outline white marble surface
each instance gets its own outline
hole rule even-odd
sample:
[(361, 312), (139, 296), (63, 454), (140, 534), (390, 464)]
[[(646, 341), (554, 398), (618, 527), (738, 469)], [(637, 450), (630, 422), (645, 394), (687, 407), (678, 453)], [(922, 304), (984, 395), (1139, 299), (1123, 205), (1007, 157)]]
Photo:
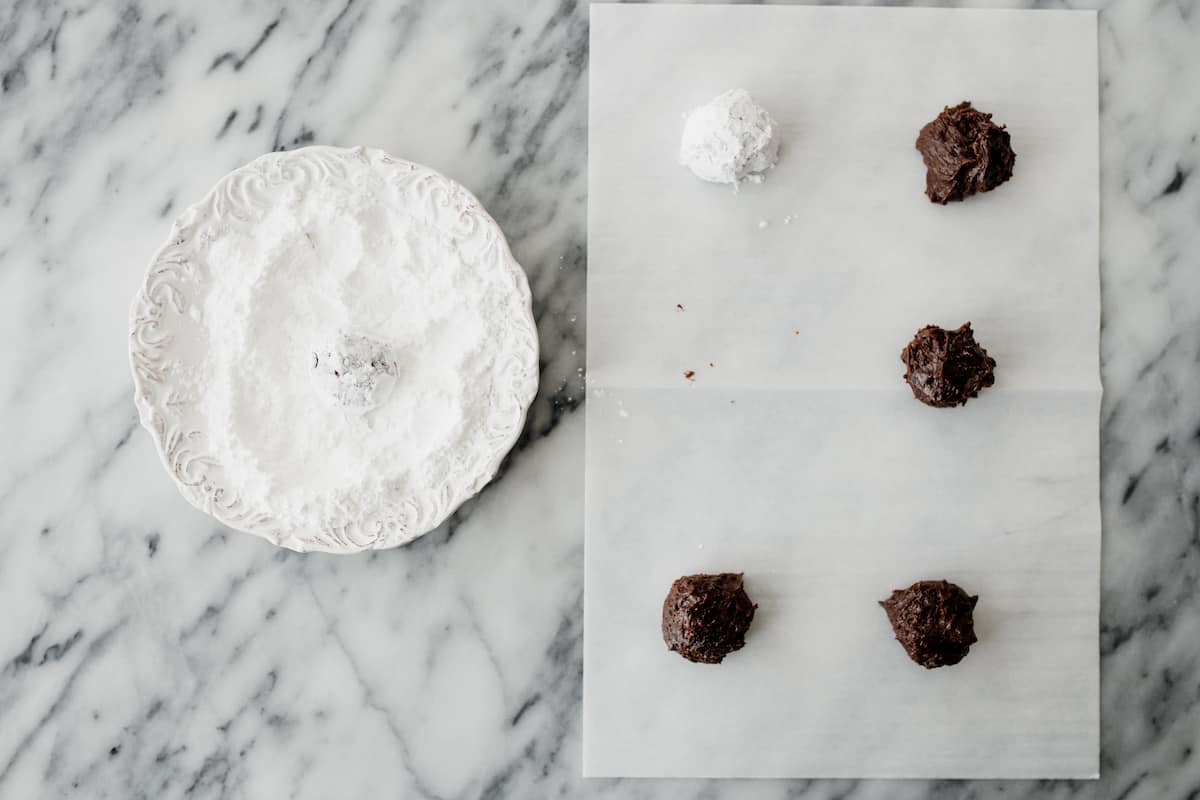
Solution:
[[(1103, 413), (1102, 779), (1096, 783), (583, 781), (580, 776), (582, 426), (578, 413), (583, 345), (587, 8), (578, 2), (212, 2), (206, 3), (16, 0), (0, 7), (0, 336), (0, 411), (6, 424), (0, 495), (0, 797), (215, 797), (1009, 798), (1188, 798), (1200, 790), (1200, 645), (1200, 437), (1200, 226), (1200, 46), (1200, 12), (1192, 3), (1127, 0), (1101, 14)], [(264, 151), (308, 142), (371, 143), (444, 170), (474, 190), (505, 227), (531, 279), (543, 348), (543, 392), (504, 478), (442, 530), (405, 549), (359, 558), (295, 555), (217, 527), (178, 498), (135, 424), (125, 357), (128, 301), (173, 209), (203, 193), (222, 173)]]

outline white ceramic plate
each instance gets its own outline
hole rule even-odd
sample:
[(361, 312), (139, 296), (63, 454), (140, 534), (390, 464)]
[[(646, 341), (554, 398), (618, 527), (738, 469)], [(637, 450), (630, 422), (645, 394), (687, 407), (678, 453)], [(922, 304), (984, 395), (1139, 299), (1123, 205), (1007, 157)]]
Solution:
[[(510, 252), (501, 230), (467, 189), (439, 173), (371, 148), (312, 147), (265, 155), (223, 177), (202, 201), (187, 209), (175, 222), (168, 241), (155, 255), (132, 305), (130, 347), (137, 409), (173, 479), (187, 501), (227, 525), (294, 550), (346, 553), (401, 545), (433, 529), (490, 480), (522, 430), (525, 413), (537, 389), (538, 345), (526, 277)], [(454, 266), (484, 287), (488, 312), (468, 307), (459, 311), (484, 320), (468, 359), (455, 367), (468, 372), (465, 383), (485, 412), (465, 425), (454, 425), (405, 463), (404, 474), (388, 474), (388, 461), (378, 459), (357, 473), (352, 462), (339, 469), (336, 498), (285, 513), (237, 484), (231, 476), (248, 474), (241, 464), (222, 463), (220, 437), (229, 435), (227, 425), (210, 423), (213, 398), (213, 297), (235, 280), (236, 266), (215, 243), (234, 235), (252, 243), (265, 220), (287, 198), (322, 196), (331, 188), (338, 192), (370, 191), (381, 229), (400, 227), (457, 247)], [(319, 499), (324, 486), (307, 464), (285, 463), (263, 481), (307, 480), (304, 490)], [(397, 258), (395, 269), (418, 271), (403, 277), (409, 286), (433, 293), (440, 264), (416, 264)], [(438, 325), (409, 341), (392, 344), (416, 353), (440, 346)], [(399, 381), (393, 394), (420, 402), (423, 383)], [(435, 299), (453, 305), (484, 301), (459, 296), (447, 285)], [(412, 403), (388, 402), (371, 414), (402, 414)], [(252, 335), (271, 336), (271, 326), (249, 326)], [(270, 469), (259, 459), (254, 469)], [(362, 474), (361, 492), (353, 482)]]

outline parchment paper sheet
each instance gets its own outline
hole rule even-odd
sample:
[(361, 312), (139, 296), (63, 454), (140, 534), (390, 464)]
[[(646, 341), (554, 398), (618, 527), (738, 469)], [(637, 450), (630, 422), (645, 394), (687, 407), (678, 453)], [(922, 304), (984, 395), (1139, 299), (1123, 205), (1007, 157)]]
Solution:
[[(1099, 411), (1098, 185), (1096, 19), (1092, 12), (597, 4), (592, 7), (589, 235), (584, 770), (593, 776), (1089, 777), (1098, 773)], [(676, 162), (681, 113), (734, 86), (748, 89), (779, 121), (784, 139), (781, 162), (764, 183), (733, 190), (697, 180)], [(1014, 180), (990, 193), (944, 208), (926, 201), (916, 132), (944, 106), (968, 99), (1009, 127), (1017, 155)], [(689, 664), (664, 648), (659, 631), (661, 602), (673, 578), (698, 571), (742, 571), (758, 610), (746, 647), (718, 667)], [(910, 662), (894, 639), (878, 600), (918, 579), (948, 578), (980, 596), (976, 617), (979, 642), (962, 664), (929, 672)], [(922, 324), (957, 326), (968, 319), (997, 364), (997, 384), (962, 409), (930, 409), (916, 402), (901, 379), (900, 350)]]

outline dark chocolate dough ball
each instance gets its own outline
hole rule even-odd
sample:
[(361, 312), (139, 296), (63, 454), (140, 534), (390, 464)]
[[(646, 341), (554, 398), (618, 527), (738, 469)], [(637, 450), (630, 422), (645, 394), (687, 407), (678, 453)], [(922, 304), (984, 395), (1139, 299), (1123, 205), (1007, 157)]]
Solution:
[(934, 407), (949, 407), (965, 404), (969, 398), (978, 396), (980, 390), (993, 385), (995, 362), (975, 340), (970, 321), (955, 330), (947, 330), (932, 324), (920, 329), (902, 352), (901, 359), (907, 367), (904, 377), (917, 400)]
[(687, 575), (674, 581), (664, 602), (662, 616), (662, 636), (668, 647), (690, 662), (718, 664), (730, 653), (742, 648), (756, 608), (744, 590), (743, 575), (739, 573)]
[(959, 663), (967, 654), (971, 645), (977, 641), (973, 625), (973, 611), (979, 596), (971, 596), (955, 584), (943, 581), (919, 581), (906, 589), (894, 591), (888, 599), (880, 602), (888, 617), (897, 639), (914, 662), (928, 669)]
[(1008, 132), (991, 121), (992, 115), (975, 110), (968, 101), (946, 109), (920, 130), (916, 145), (926, 166), (926, 194), (932, 202), (944, 205), (952, 201), (960, 201), (968, 196), (993, 189), (1011, 178), (1015, 159)]

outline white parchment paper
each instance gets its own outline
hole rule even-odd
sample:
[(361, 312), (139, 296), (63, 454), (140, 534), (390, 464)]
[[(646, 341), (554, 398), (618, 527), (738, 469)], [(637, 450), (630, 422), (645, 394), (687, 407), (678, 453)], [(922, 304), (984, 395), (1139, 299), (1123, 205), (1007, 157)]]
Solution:
[[(598, 4), (592, 7), (589, 233), (584, 768), (587, 775), (819, 777), (1089, 777), (1098, 773), (1099, 411), (1098, 161), (1096, 17), (1090, 12)], [(681, 113), (734, 86), (748, 89), (782, 125), (783, 156), (764, 184), (732, 189), (700, 182), (676, 162)], [(927, 202), (915, 134), (945, 106), (967, 99), (1009, 127), (1017, 157), (1014, 179), (992, 192), (944, 208)], [(661, 602), (674, 577), (700, 571), (741, 571), (759, 609), (746, 647), (718, 667), (690, 664), (664, 648), (659, 629)], [(911, 662), (894, 640), (878, 600), (917, 579), (950, 579), (980, 597), (975, 620), (980, 641), (960, 665), (927, 672)], [(956, 326), (969, 319), (997, 365), (995, 386), (960, 409), (930, 409), (916, 402), (901, 378), (900, 350), (922, 324)]]

